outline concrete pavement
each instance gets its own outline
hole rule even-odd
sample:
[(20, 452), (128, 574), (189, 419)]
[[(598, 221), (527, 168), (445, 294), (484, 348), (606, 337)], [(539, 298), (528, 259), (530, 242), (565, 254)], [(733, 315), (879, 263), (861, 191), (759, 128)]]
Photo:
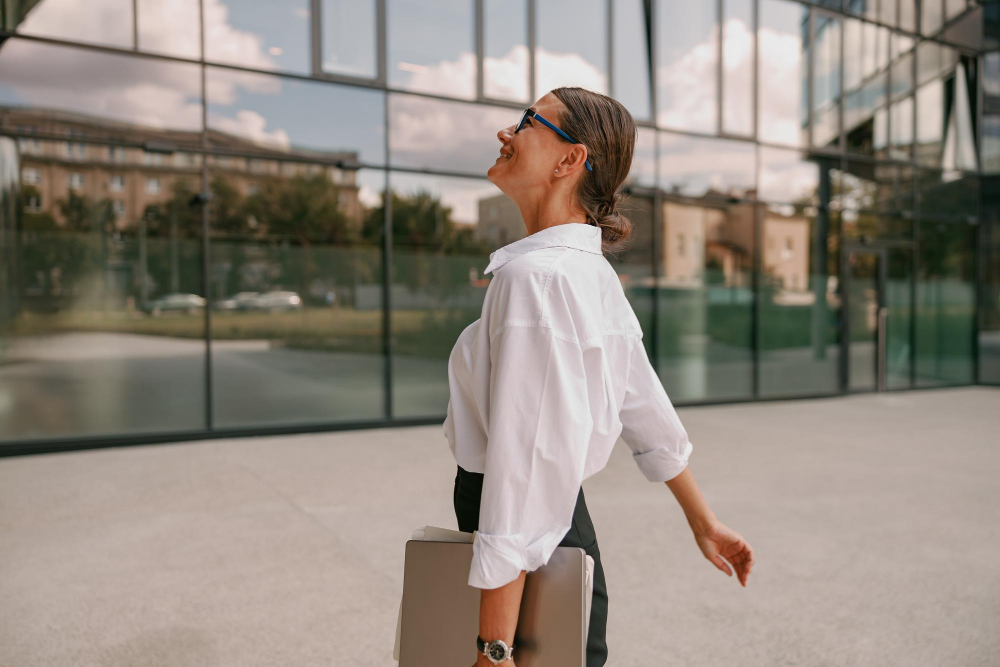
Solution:
[[(1000, 390), (981, 387), (681, 409), (679, 413), (695, 444), (690, 466), (718, 517), (748, 538), (758, 561), (747, 590), (715, 569), (698, 551), (680, 510), (666, 486), (646, 482), (620, 442), (606, 469), (583, 484), (604, 558), (609, 594), (609, 666), (829, 665), (990, 666), (1000, 654), (1000, 568), (995, 557), (1000, 550)], [(439, 426), (210, 441), (0, 459), (0, 666), (9, 667), (330, 665), (389, 667), (402, 579), (403, 546), (412, 529), (425, 523), (455, 528), (451, 497), (455, 466)]]

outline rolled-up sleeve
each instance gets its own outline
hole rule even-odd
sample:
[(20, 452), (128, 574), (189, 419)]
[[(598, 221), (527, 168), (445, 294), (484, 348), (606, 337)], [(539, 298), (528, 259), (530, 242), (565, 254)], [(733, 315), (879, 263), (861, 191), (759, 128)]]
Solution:
[(507, 324), (495, 333), (490, 343), (491, 366), (488, 435), (478, 530), (473, 543), (473, 556), (467, 584), (479, 588), (495, 589), (516, 579), (522, 570), (530, 572), (545, 564), (569, 530), (582, 481), (589, 440), (593, 425), (588, 402), (588, 382), (581, 344), (560, 337), (550, 327)]
[(636, 338), (634, 342), (630, 368), (625, 395), (619, 418), (623, 425), (621, 437), (631, 449), (634, 461), (648, 480), (658, 482), (665, 482), (680, 474), (687, 465), (693, 446), (663, 386), (650, 362), (641, 338)]

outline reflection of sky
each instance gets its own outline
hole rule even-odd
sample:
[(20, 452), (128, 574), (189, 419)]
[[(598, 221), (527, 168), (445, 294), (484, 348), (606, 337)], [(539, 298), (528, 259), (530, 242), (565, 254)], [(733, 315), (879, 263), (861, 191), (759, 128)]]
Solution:
[[(387, 0), (388, 13), (387, 32), (389, 69), (388, 78), (390, 85), (429, 92), (446, 92), (454, 96), (470, 98), (475, 96), (475, 71), (474, 22), (471, 2), (467, 0)], [(447, 75), (444, 77), (427, 77), (424, 68), (430, 66)], [(405, 67), (415, 66), (416, 71), (401, 69)]]
[[(260, 48), (272, 58), (279, 69), (306, 73), (310, 71), (310, 60), (309, 53), (310, 37), (308, 0), (282, 0), (278, 3), (271, 0), (217, 0), (226, 10), (224, 23), (240, 32), (249, 33), (258, 37)], [(220, 41), (206, 39), (207, 58), (235, 64), (246, 64), (239, 60), (242, 55), (240, 46), (234, 41)]]
[(665, 133), (660, 133), (660, 186), (671, 192), (676, 184), (680, 193), (698, 196), (710, 188), (724, 192), (739, 190), (736, 195), (754, 187), (755, 157), (755, 145), (750, 142), (692, 137)]
[(384, 163), (384, 120), (382, 92), (353, 87), (281, 78), (263, 74), (253, 74), (208, 68), (208, 110), (209, 126), (223, 131), (241, 135), (254, 141), (274, 147), (297, 147), (318, 150), (341, 151), (358, 151), (360, 161), (378, 164)]
[(636, 119), (647, 120), (651, 118), (651, 98), (649, 88), (649, 73), (647, 43), (645, 36), (645, 22), (641, 0), (622, 0), (614, 3), (614, 17), (613, 24), (615, 49), (614, 60), (614, 97), (625, 106)]
[(197, 65), (115, 55), (11, 38), (0, 49), (0, 104), (57, 109), (154, 128), (199, 131), (201, 127), (200, 73)]
[(608, 94), (607, 77), (607, 34), (606, 3), (602, 0), (541, 0), (536, 3), (536, 99), (558, 86), (581, 86), (604, 94)]
[(321, 11), (323, 26), (322, 42), (323, 46), (323, 68), (327, 71), (361, 76), (374, 77), (377, 73), (376, 59), (375, 0), (323, 0)]

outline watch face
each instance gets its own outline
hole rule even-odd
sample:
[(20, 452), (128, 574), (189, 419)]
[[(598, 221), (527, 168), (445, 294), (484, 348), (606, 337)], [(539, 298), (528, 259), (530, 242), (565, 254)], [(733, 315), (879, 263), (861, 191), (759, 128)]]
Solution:
[(496, 661), (500, 661), (506, 658), (506, 646), (502, 641), (496, 640), (488, 645), (487, 649), (489, 657)]

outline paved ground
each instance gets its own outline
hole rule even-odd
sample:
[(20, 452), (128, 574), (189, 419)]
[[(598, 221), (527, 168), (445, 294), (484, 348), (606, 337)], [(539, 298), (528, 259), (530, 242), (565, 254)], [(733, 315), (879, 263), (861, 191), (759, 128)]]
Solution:
[[(610, 597), (609, 666), (831, 665), (982, 666), (998, 664), (1000, 604), (1000, 523), (995, 512), (1000, 498), (1000, 389), (967, 388), (682, 409), (680, 414), (696, 445), (690, 465), (718, 517), (751, 540), (758, 562), (747, 590), (704, 561), (668, 488), (645, 481), (620, 442), (607, 468), (584, 484), (603, 554)], [(218, 441), (0, 459), (0, 665), (6, 667), (63, 666), (392, 666), (391, 652), (402, 577), (403, 544), (414, 527), (425, 524), (455, 527), (451, 499), (454, 464), (438, 426)]]

